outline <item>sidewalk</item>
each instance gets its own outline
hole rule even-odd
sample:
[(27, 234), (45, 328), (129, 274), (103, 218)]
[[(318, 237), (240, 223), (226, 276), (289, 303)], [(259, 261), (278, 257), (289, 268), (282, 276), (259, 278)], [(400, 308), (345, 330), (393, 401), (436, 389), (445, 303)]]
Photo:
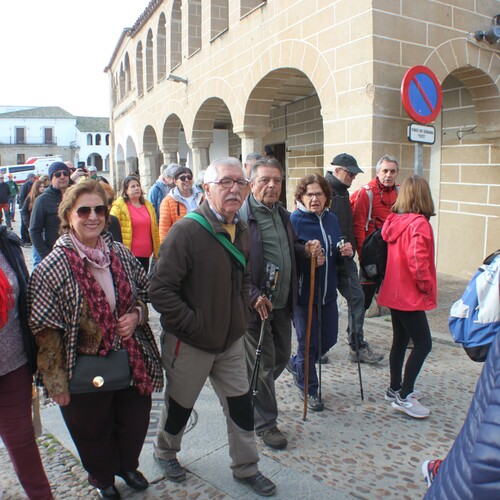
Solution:
[[(288, 435), (289, 445), (286, 450), (276, 451), (265, 447), (258, 441), (261, 471), (273, 479), (278, 487), (277, 499), (421, 499), (425, 493), (425, 485), (420, 472), (420, 463), (429, 457), (445, 457), (464, 420), (482, 365), (469, 360), (462, 348), (453, 344), (447, 329), (447, 316), (451, 303), (461, 295), (467, 281), (439, 275), (439, 308), (428, 315), (435, 343), (417, 382), (426, 396), (423, 402), (433, 411), (427, 420), (417, 421), (394, 411), (383, 397), (389, 378), (388, 357), (392, 332), (389, 317), (367, 318), (365, 335), (373, 346), (387, 355), (379, 366), (362, 365), (365, 401), (360, 401), (357, 365), (347, 361), (348, 351), (345, 335), (346, 321), (345, 312), (341, 312), (338, 344), (329, 352), (330, 362), (323, 366), (323, 397), (326, 407), (321, 413), (309, 412), (306, 422), (302, 421), (302, 404), (290, 374), (285, 371), (276, 384), (280, 411), (280, 428)], [(162, 403), (162, 394), (155, 394), (149, 432), (141, 457), (140, 468), (152, 484), (146, 492), (134, 493), (117, 477), (116, 485), (125, 499), (239, 499), (256, 498), (249, 488), (232, 480), (224, 418), (218, 400), (208, 383), (196, 404), (178, 459), (189, 471), (186, 481), (180, 484), (167, 482), (152, 457), (152, 442)], [(42, 409), (44, 433), (39, 443), (47, 473), (57, 499), (70, 499), (82, 497), (98, 498), (90, 487), (56, 405)], [(24, 499), (5, 449), (0, 444), (0, 483), (4, 490), (3, 500)], [(158, 314), (152, 312), (151, 324), (154, 331), (159, 334)]]

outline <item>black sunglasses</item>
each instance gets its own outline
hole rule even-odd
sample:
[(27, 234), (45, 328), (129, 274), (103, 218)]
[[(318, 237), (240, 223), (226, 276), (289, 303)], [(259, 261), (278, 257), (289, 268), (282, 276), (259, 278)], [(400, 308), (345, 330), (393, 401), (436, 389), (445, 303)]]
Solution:
[(183, 182), (187, 181), (191, 181), (193, 178), (193, 176), (188, 174), (189, 175), (181, 175), (177, 178)]
[(62, 171), (58, 171), (53, 174), (54, 177), (59, 178), (62, 176), (68, 177), (70, 175), (69, 171), (64, 170)]
[(80, 218), (87, 218), (90, 216), (92, 209), (98, 217), (105, 217), (107, 213), (107, 207), (104, 205), (97, 205), (99, 206), (92, 207), (86, 206), (82, 206), (77, 209), (76, 212)]

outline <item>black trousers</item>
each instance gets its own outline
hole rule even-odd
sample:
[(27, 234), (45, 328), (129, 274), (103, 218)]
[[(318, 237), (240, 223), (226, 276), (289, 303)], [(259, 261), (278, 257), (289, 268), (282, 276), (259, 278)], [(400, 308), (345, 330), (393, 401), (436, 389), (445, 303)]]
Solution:
[[(420, 371), (427, 356), (432, 348), (432, 339), (425, 311), (403, 311), (391, 309), (391, 316), (393, 328), (393, 343), (391, 348), (389, 361), (391, 378), (390, 387), (394, 390), (399, 390), (401, 387), (401, 396), (404, 398), (414, 390), (415, 381)], [(406, 362), (403, 380), (402, 377), (402, 371), (409, 339), (412, 339), (414, 346)]]
[(148, 257), (136, 257), (139, 261), (145, 270), (146, 274), (148, 274), (150, 265), (150, 258)]
[(141, 396), (135, 386), (123, 390), (98, 393), (72, 394), (70, 404), (61, 408), (61, 412), (70, 433), (79, 453), (83, 466), (89, 475), (89, 483), (95, 487), (106, 488), (114, 484), (116, 474), (121, 471), (135, 471), (139, 465), (139, 458), (148, 428), (151, 408), (151, 396)]
[(21, 235), (21, 239), (22, 239), (24, 243), (31, 243), (30, 235), (29, 234), (29, 230), (22, 220), (21, 221), (21, 232), (20, 230)]

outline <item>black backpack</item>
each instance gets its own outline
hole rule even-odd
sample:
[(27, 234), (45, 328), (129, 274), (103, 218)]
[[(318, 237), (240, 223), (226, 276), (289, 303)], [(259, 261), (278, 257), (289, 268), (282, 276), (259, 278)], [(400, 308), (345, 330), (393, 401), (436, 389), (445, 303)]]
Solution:
[(362, 274), (362, 278), (367, 278), (368, 281), (374, 282), (380, 284), (384, 278), (386, 269), (388, 251), (387, 244), (382, 237), (381, 233), (382, 229), (376, 229), (375, 231), (365, 238), (362, 247), (360, 261), (360, 267)]

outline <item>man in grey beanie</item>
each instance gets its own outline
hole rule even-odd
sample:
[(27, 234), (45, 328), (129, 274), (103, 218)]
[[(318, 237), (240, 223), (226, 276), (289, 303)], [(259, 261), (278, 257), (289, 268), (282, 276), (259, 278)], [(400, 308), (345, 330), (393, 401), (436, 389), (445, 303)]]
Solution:
[(34, 259), (35, 267), (45, 257), (51, 252), (54, 244), (59, 236), (59, 229), (60, 221), (58, 215), (58, 207), (64, 193), (67, 189), (69, 185), (70, 168), (63, 162), (54, 162), (49, 166), (48, 173), (51, 184), (35, 201), (33, 206), (29, 230), (32, 242), (38, 255)]

